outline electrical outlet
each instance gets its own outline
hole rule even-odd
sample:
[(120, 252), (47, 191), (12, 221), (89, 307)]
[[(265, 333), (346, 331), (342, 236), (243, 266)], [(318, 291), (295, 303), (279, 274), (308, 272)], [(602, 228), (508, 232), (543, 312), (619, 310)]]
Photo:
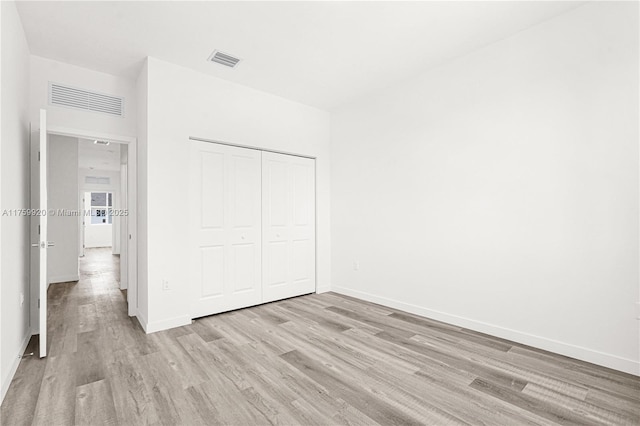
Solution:
[(354, 261), (353, 264), (353, 269), (354, 271), (358, 271), (360, 269), (360, 265), (359, 261)]
[(166, 291), (171, 289), (170, 288), (169, 281), (167, 280), (162, 280), (162, 289)]

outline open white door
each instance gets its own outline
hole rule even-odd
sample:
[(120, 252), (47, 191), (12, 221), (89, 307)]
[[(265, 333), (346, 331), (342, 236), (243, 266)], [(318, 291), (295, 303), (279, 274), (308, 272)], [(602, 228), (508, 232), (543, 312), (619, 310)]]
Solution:
[[(36, 234), (36, 242), (31, 244), (36, 248), (33, 251), (34, 261), (32, 265), (37, 271), (38, 302), (39, 352), (40, 359), (46, 356), (47, 340), (47, 286), (48, 282), (47, 271), (47, 251), (53, 244), (48, 242), (47, 223), (48, 204), (47, 201), (47, 139), (46, 110), (40, 109), (40, 120), (38, 152), (38, 162), (37, 167), (38, 180), (31, 186), (37, 186), (37, 192), (39, 195), (37, 200), (32, 200), (36, 205), (31, 206), (35, 209), (38, 226), (38, 234)], [(33, 269), (31, 273), (37, 273)]]

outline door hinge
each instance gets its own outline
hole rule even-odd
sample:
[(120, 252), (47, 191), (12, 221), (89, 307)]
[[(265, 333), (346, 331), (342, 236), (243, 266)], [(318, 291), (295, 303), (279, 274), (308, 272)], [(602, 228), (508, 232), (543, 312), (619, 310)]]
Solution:
[(40, 309), (40, 299), (38, 299), (38, 309)]
[(38, 225), (38, 233), (40, 236), (40, 225)]
[(41, 158), (41, 154), (39, 150), (38, 155), (38, 160), (39, 162)]

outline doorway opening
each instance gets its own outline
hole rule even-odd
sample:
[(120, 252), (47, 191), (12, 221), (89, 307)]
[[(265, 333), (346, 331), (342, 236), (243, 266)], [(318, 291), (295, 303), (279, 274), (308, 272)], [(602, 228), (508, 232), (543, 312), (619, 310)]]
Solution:
[[(121, 296), (118, 311), (131, 317), (137, 315), (137, 287), (135, 197), (136, 192), (135, 167), (135, 139), (46, 126), (46, 113), (41, 111), (40, 131), (32, 132), (32, 196), (31, 207), (47, 212), (45, 221), (42, 217), (33, 217), (31, 229), (33, 251), (31, 265), (31, 325), (33, 334), (40, 334), (40, 357), (45, 356), (50, 345), (46, 344), (47, 316), (54, 313), (49, 310), (46, 300), (58, 294), (65, 294), (79, 283), (102, 288), (95, 295), (98, 301), (109, 302), (104, 306), (112, 306), (116, 295)], [(89, 302), (89, 298), (82, 296), (81, 302)], [(109, 301), (103, 296), (108, 293), (112, 295)], [(89, 307), (92, 303), (77, 303)]]
[(124, 269), (120, 273), (120, 263), (127, 264), (126, 260), (122, 259), (126, 254), (121, 253), (122, 240), (126, 241), (127, 217), (123, 215), (127, 206), (127, 200), (122, 198), (126, 192), (126, 173), (128, 146), (107, 141), (78, 138), (78, 186), (79, 192), (78, 209), (83, 213), (78, 223), (78, 267), (81, 280), (88, 280), (92, 286), (100, 286), (105, 291), (112, 290), (105, 287), (114, 287), (126, 293), (127, 283)]

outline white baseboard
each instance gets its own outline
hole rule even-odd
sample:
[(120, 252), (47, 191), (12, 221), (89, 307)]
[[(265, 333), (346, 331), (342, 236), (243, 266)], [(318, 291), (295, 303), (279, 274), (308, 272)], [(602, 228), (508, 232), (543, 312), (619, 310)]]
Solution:
[(148, 325), (148, 321), (146, 317), (140, 312), (138, 311), (136, 315), (136, 317), (141, 326), (145, 332), (146, 333), (148, 334), (149, 332), (147, 331)]
[(329, 285), (323, 285), (321, 286), (317, 286), (316, 289), (316, 293), (318, 294), (325, 293), (331, 291), (331, 286)]
[(11, 366), (10, 370), (6, 377), (3, 377), (1, 386), (0, 395), (0, 405), (4, 399), (9, 388), (12, 380), (19, 366), (21, 360), (18, 356), (23, 354), (30, 340), (32, 333), (29, 328), (20, 347), (19, 351), (16, 355), (14, 361)]
[(635, 375), (640, 377), (640, 362), (587, 348), (558, 341), (470, 319), (387, 298), (364, 292), (334, 285), (331, 287), (331, 291), (397, 309), (443, 322), (509, 340), (577, 359)]
[(77, 274), (74, 275), (72, 274), (68, 275), (64, 275), (52, 277), (49, 277), (48, 282), (49, 286), (50, 284), (59, 283), (77, 281), (79, 280), (79, 275)]
[(187, 316), (179, 316), (149, 323), (146, 319), (140, 321), (143, 328), (147, 334), (153, 333), (173, 328), (191, 324), (192, 322), (192, 318)]

